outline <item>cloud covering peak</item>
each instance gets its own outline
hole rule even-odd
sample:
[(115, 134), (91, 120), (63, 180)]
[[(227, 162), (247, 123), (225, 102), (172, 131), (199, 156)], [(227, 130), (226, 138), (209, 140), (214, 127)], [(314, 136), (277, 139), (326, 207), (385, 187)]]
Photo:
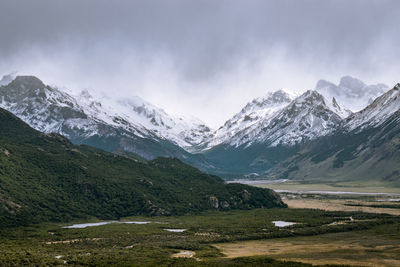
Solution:
[(0, 73), (5, 74), (17, 69), (20, 73), (36, 75), (50, 83), (54, 83), (78, 90), (87, 87), (108, 94), (117, 92), (122, 95), (138, 95), (173, 113), (184, 113), (194, 115), (214, 125), (218, 125), (237, 111), (242, 105), (255, 97), (283, 87), (300, 91), (312, 88), (316, 81), (322, 78), (335, 81), (347, 74), (359, 77), (367, 83), (383, 82), (392, 85), (398, 79), (400, 51), (400, 34), (397, 11), (400, 7), (399, 1), (381, 0), (323, 1), (313, 0), (291, 1), (270, 1), (252, 0), (248, 1), (208, 0), (194, 1), (174, 0), (168, 1), (154, 0), (138, 1), (116, 0), (112, 1), (98, 0), (95, 5), (89, 0), (56, 1), (52, 0), (2, 0), (0, 6)]

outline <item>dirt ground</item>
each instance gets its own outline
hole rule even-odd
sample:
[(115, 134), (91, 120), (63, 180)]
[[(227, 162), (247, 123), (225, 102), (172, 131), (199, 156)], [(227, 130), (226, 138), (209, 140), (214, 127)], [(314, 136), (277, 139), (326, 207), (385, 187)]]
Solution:
[[(382, 208), (369, 207), (361, 206), (348, 206), (344, 204), (361, 204), (366, 205), (373, 204), (377, 204), (377, 202), (364, 202), (351, 200), (341, 199), (335, 199), (333, 200), (325, 199), (300, 198), (298, 199), (284, 199), (284, 202), (291, 208), (305, 208), (318, 209), (330, 211), (358, 211), (374, 213), (383, 213), (400, 216), (400, 209)], [(379, 202), (379, 204), (394, 204), (389, 202)]]
[(368, 235), (364, 236), (358, 232), (352, 232), (348, 233), (339, 233), (307, 237), (299, 237), (237, 242), (230, 243), (214, 244), (219, 249), (229, 258), (261, 255), (284, 260), (290, 260), (315, 264), (338, 264), (358, 266), (400, 266), (400, 243), (382, 238), (378, 240), (375, 238), (371, 239)]

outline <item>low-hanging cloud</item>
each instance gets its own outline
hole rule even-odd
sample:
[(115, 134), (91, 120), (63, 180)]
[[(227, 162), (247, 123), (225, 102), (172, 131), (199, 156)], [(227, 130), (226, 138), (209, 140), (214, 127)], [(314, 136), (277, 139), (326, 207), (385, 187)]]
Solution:
[(94, 91), (123, 96), (138, 95), (162, 107), (168, 112), (194, 115), (215, 126), (219, 125), (251, 99), (282, 87), (300, 91), (313, 88), (319, 78), (329, 79), (335, 82), (343, 75), (351, 74), (371, 83), (382, 82), (392, 85), (399, 80), (400, 30), (398, 19), (399, 1), (379, 0), (338, 0), (334, 1), (304, 0), (300, 1), (222, 0), (202, 0), (198, 1), (158, 0), (135, 1), (121, 0), (65, 0), (1, 0), (0, 5), (0, 73), (7, 73), (16, 70), (21, 73), (37, 75), (47, 83), (62, 85), (74, 90), (87, 87)]

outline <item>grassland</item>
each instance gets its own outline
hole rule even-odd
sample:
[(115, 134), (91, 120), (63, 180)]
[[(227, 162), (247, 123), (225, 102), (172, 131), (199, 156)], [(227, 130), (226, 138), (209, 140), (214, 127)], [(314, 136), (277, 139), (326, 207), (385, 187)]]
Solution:
[[(281, 193), (282, 198), (289, 208), (216, 211), (208, 211), (195, 215), (139, 217), (127, 217), (122, 220), (137, 221), (149, 221), (149, 224), (111, 224), (80, 229), (67, 229), (62, 227), (75, 223), (98, 222), (96, 218), (86, 221), (72, 221), (68, 224), (62, 223), (47, 223), (35, 224), (28, 227), (0, 228), (0, 266), (56, 266), (61, 265), (84, 266), (309, 266), (313, 264), (377, 266), (395, 266), (400, 264), (400, 212), (399, 203), (388, 201), (391, 195), (329, 194), (318, 194), (307, 192), (315, 190), (365, 192), (378, 193), (388, 189), (381, 185), (364, 184), (360, 187), (356, 184), (325, 185), (321, 184), (267, 184), (275, 188), (300, 190), (300, 193)], [(278, 228), (271, 222), (279, 220), (297, 223), (288, 227)], [(185, 229), (185, 232), (169, 232), (164, 229)], [(390, 188), (390, 192), (396, 194), (396, 189)]]
[[(231, 266), (251, 265), (260, 266), (303, 266), (299, 263), (291, 263), (270, 259), (276, 255), (266, 253), (258, 257), (250, 257), (228, 258), (224, 257), (225, 250), (217, 244), (249, 240), (289, 240), (300, 237), (317, 237), (326, 234), (337, 234), (342, 233), (346, 235), (355, 231), (364, 231), (365, 235), (371, 237), (368, 231), (372, 233), (379, 232), (380, 227), (398, 229), (400, 222), (398, 217), (385, 214), (369, 214), (357, 212), (331, 212), (319, 210), (299, 209), (258, 209), (242, 211), (208, 212), (193, 216), (147, 217), (130, 217), (125, 220), (149, 221), (153, 223), (143, 225), (127, 224), (112, 224), (81, 229), (69, 229), (61, 228), (66, 224), (39, 224), (34, 226), (6, 229), (1, 232), (0, 261), (4, 266), (25, 265), (64, 265), (62, 264), (101, 266), (111, 265), (126, 266), (166, 266), (170, 265)], [(271, 221), (280, 220), (296, 222), (293, 226), (282, 228), (275, 227)], [(170, 228), (187, 230), (181, 233), (172, 233), (164, 230)], [(186, 258), (172, 256), (182, 252), (194, 255)], [(396, 235), (387, 237), (390, 242), (398, 242), (400, 237)], [(295, 257), (297, 262), (303, 259)], [(380, 257), (391, 257), (379, 254)]]
[(216, 247), (229, 257), (244, 257), (265, 255), (282, 260), (287, 260), (300, 261), (305, 263), (320, 264), (336, 264), (362, 266), (400, 266), (400, 229), (398, 224), (393, 224), (389, 225), (379, 226), (366, 230), (338, 233), (332, 233), (320, 235), (303, 237), (296, 237), (251, 241), (246, 241), (230, 243), (217, 244)]
[[(311, 236), (295, 236), (291, 237), (221, 243), (214, 244), (221, 252), (229, 258), (243, 257), (266, 256), (281, 260), (289, 260), (322, 265), (336, 264), (360, 266), (400, 266), (400, 227), (398, 223), (375, 226), (369, 229), (315, 235)], [(267, 186), (275, 189), (286, 190), (291, 192), (280, 193), (283, 200), (292, 209), (312, 209), (329, 211), (364, 212), (371, 214), (390, 214), (400, 218), (400, 206), (398, 201), (390, 201), (391, 198), (399, 199), (399, 188), (388, 187), (380, 183), (367, 183), (313, 184), (290, 182), (276, 184), (256, 185), (262, 187)], [(335, 194), (313, 193), (313, 191), (362, 192), (375, 194)], [(339, 221), (333, 224), (343, 224)], [(394, 193), (392, 194), (380, 194), (382, 193)]]

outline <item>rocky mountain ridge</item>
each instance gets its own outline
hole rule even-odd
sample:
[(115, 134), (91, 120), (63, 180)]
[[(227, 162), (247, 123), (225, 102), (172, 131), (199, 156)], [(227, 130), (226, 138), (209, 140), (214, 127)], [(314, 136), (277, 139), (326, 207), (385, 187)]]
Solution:
[(0, 88), (0, 107), (12, 112), (34, 128), (45, 133), (55, 132), (65, 136), (75, 143), (91, 145), (112, 152), (124, 152), (135, 153), (147, 159), (152, 159), (159, 156), (176, 157), (183, 159), (194, 157), (184, 149), (193, 143), (200, 142), (199, 132), (210, 132), (209, 127), (198, 121), (186, 121), (180, 118), (173, 117), (138, 97), (122, 101), (121, 100), (103, 103), (92, 97), (87, 90), (77, 96), (73, 96), (56, 87), (47, 86), (40, 80), (33, 76), (12, 76), (2, 78), (3, 84)]
[(400, 186), (400, 83), (393, 88), (379, 97), (364, 109), (355, 113), (346, 119), (336, 131), (329, 135), (302, 146), (297, 152), (266, 171), (265, 176), (302, 180), (348, 181), (361, 180), (373, 183), (382, 182), (389, 183), (395, 186)]
[[(322, 80), (318, 82), (314, 90), (309, 90), (300, 95), (295, 95), (285, 90), (279, 90), (253, 100), (217, 130), (213, 131), (199, 120), (171, 116), (163, 110), (138, 97), (126, 99), (104, 99), (92, 97), (88, 91), (83, 91), (77, 96), (71, 95), (58, 88), (48, 86), (33, 76), (14, 76), (10, 75), (1, 79), (0, 94), (0, 106), (12, 112), (36, 129), (47, 133), (56, 132), (66, 136), (74, 143), (91, 145), (114, 153), (135, 153), (146, 159), (152, 159), (159, 156), (176, 157), (205, 171), (228, 177), (245, 175), (249, 173), (277, 173), (276, 166), (290, 165), (287, 161), (307, 148), (318, 147), (314, 144), (339, 134), (353, 136), (385, 125), (390, 120), (395, 120), (394, 116), (399, 108), (398, 86), (390, 90), (383, 84), (367, 85), (357, 79), (347, 76), (343, 77), (338, 85)], [(379, 96), (371, 101), (374, 95)], [(354, 107), (348, 104), (355, 102)]]
[(318, 81), (314, 90), (310, 90), (301, 95), (296, 95), (284, 90), (272, 92), (261, 98), (257, 98), (250, 102), (238, 113), (228, 120), (203, 143), (197, 146), (200, 151), (206, 151), (220, 145), (227, 145), (235, 147), (243, 145), (247, 147), (255, 143), (263, 143), (273, 147), (279, 144), (292, 146), (298, 143), (317, 138), (328, 134), (337, 127), (340, 123), (354, 112), (364, 108), (376, 98), (390, 89), (385, 84), (367, 85), (358, 79), (348, 76), (344, 76), (338, 85), (322, 80)]
[[(306, 146), (340, 132), (345, 134), (357, 129), (360, 133), (365, 129), (376, 127), (385, 122), (399, 109), (399, 105), (396, 91), (397, 87), (389, 91), (385, 85), (366, 85), (357, 79), (345, 75), (337, 86), (325, 81), (319, 81), (315, 90), (310, 90), (292, 99), (285, 102), (271, 113), (261, 118), (246, 124), (242, 118), (247, 115), (245, 111), (260, 107), (260, 101), (252, 101), (239, 113), (226, 123), (222, 129), (226, 130), (231, 125), (241, 125), (235, 128), (234, 134), (226, 134), (229, 138), (202, 150), (208, 160), (221, 167), (221, 176), (228, 176), (228, 170), (233, 170), (238, 176), (253, 173), (261, 174), (265, 173), (289, 159), (301, 151)], [(366, 103), (364, 109), (355, 113), (341, 103), (347, 103), (356, 98), (362, 99), (358, 102)], [(372, 94), (378, 94), (382, 91), (386, 91), (373, 102), (364, 100)], [(334, 88), (338, 92), (343, 89), (342, 95), (330, 98)], [(358, 103), (352, 110), (356, 111), (362, 105)], [(242, 123), (231, 123), (239, 121)]]

